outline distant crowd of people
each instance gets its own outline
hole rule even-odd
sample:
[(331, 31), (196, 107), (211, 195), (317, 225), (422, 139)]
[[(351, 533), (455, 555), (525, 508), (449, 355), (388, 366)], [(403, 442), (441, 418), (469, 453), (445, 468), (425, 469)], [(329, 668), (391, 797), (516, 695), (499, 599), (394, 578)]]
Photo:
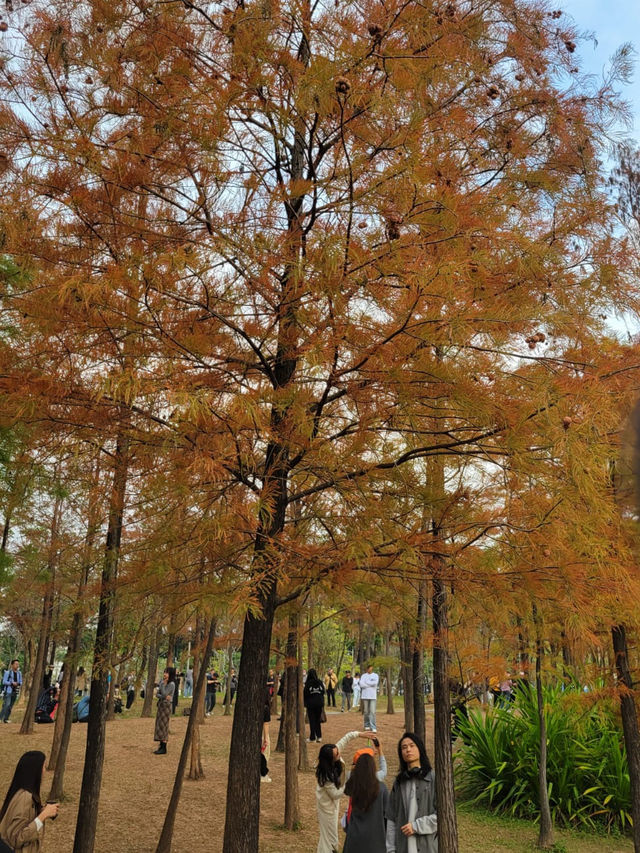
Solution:
[[(433, 772), (422, 739), (409, 731), (401, 737), (397, 749), (400, 770), (390, 790), (386, 787), (387, 763), (377, 731), (376, 706), (379, 677), (370, 664), (363, 673), (347, 671), (340, 681), (331, 667), (321, 679), (313, 668), (303, 672), (303, 696), (309, 727), (308, 741), (321, 744), (316, 765), (316, 803), (319, 829), (317, 853), (338, 853), (340, 825), (344, 833), (344, 853), (437, 853), (437, 810)], [(28, 751), (19, 761), (0, 812), (0, 853), (10, 850), (39, 851), (46, 821), (56, 818), (58, 803), (42, 803), (40, 792), (44, 771), (45, 755), (38, 751)], [(167, 754), (170, 721), (178, 691), (178, 675), (174, 667), (167, 666), (156, 689), (157, 706), (154, 731), (155, 755)], [(322, 726), (325, 706), (336, 708), (336, 692), (341, 694), (340, 712), (361, 709), (364, 723), (363, 730), (348, 731), (336, 744), (322, 742)], [(269, 725), (277, 694), (283, 696), (283, 679), (270, 669), (264, 693), (264, 710), (260, 773), (263, 781), (272, 781), (269, 774), (270, 744)], [(13, 660), (3, 676), (2, 720), (7, 722), (22, 685), (19, 661)], [(59, 696), (63, 671), (57, 681), (44, 684), (39, 709), (51, 722)], [(205, 714), (212, 713), (223, 682), (216, 669), (206, 671)], [(76, 694), (85, 720), (89, 707), (88, 683), (79, 670), (76, 681)], [(348, 772), (342, 753), (355, 738), (366, 740), (366, 745), (355, 750)], [(226, 680), (232, 703), (239, 685), (234, 669)], [(193, 684), (187, 671), (183, 687), (188, 699), (192, 696)], [(120, 686), (127, 692), (127, 707), (132, 680), (128, 679)], [(340, 802), (343, 795), (349, 798), (341, 816)]]

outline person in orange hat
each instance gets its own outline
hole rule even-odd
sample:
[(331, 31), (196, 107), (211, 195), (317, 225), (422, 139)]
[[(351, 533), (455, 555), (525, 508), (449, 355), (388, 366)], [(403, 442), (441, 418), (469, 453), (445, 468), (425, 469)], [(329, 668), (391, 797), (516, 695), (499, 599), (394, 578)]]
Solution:
[(316, 791), (316, 803), (319, 827), (319, 839), (316, 853), (333, 853), (337, 850), (339, 845), (337, 828), (340, 797), (344, 794), (345, 774), (345, 765), (341, 752), (350, 741), (356, 738), (369, 738), (368, 734), (364, 732), (353, 731), (347, 733), (335, 744), (324, 744), (320, 749), (315, 773), (317, 782)]
[(377, 778), (375, 760), (371, 750), (361, 750), (345, 788), (345, 793), (351, 797), (346, 823), (346, 836), (343, 853), (360, 853), (365, 850), (369, 853), (386, 853), (385, 826), (385, 816), (389, 797), (389, 793), (384, 783)]

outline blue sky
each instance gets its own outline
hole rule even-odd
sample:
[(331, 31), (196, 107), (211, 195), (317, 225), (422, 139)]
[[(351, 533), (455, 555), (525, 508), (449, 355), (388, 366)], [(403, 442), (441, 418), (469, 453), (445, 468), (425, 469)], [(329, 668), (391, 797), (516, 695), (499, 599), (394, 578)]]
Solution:
[(558, 0), (557, 7), (570, 15), (580, 32), (590, 31), (594, 33), (597, 43), (585, 42), (580, 47), (582, 66), (585, 70), (601, 76), (611, 56), (622, 43), (631, 42), (637, 51), (635, 71), (632, 84), (621, 88), (621, 93), (631, 104), (634, 115), (633, 135), (640, 145), (640, 0), (563, 0)]

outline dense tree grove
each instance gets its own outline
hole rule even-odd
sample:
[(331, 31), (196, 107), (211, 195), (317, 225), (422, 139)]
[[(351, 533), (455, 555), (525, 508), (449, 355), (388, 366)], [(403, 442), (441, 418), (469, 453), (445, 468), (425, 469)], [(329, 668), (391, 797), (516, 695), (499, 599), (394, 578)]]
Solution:
[[(458, 850), (448, 706), (452, 681), (486, 687), (492, 675), (517, 666), (542, 679), (548, 667), (575, 679), (627, 684), (628, 719), (636, 718), (628, 648), (619, 639), (637, 631), (636, 526), (618, 450), (636, 390), (637, 346), (617, 339), (607, 318), (637, 309), (637, 161), (626, 151), (611, 183), (603, 165), (619, 112), (615, 81), (628, 73), (628, 49), (618, 52), (608, 77), (597, 86), (580, 73), (575, 26), (541, 0), (343, 0), (233, 0), (229, 3), (145, 0), (38, 0), (7, 12), (0, 36), (0, 211), (2, 324), (0, 334), (0, 507), (3, 529), (0, 567), (4, 625), (17, 633), (34, 702), (47, 664), (63, 657), (68, 671), (91, 666), (91, 717), (74, 850), (92, 851), (111, 693), (126, 672), (152, 688), (159, 658), (180, 664), (191, 651), (202, 674), (212, 646), (241, 653), (229, 768), (224, 853), (254, 853), (258, 848), (260, 746), (264, 684), (270, 663), (290, 673), (283, 738), (288, 752), (286, 825), (295, 826), (296, 766), (308, 760), (295, 735), (296, 665), (380, 661), (389, 687), (403, 681), (407, 726), (424, 729), (424, 679), (434, 681), (440, 851)], [(191, 773), (200, 773), (196, 719), (190, 721), (175, 797), (191, 750)], [(61, 791), (68, 729), (61, 715), (56, 775)], [(173, 825), (170, 814), (157, 850), (170, 850)], [(34, 725), (31, 704), (22, 731)]]

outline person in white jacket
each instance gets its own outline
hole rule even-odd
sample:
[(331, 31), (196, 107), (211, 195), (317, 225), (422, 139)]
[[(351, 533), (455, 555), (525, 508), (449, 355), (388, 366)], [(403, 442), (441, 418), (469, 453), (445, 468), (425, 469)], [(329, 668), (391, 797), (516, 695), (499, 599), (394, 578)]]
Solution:
[(338, 831), (339, 801), (344, 792), (345, 776), (345, 765), (340, 753), (350, 741), (359, 737), (369, 739), (369, 734), (364, 732), (352, 731), (346, 734), (335, 744), (324, 744), (319, 751), (318, 762), (316, 769), (316, 803), (319, 827), (319, 839), (316, 853), (337, 853), (339, 844)]
[(357, 670), (354, 675), (353, 686), (353, 709), (358, 708), (360, 703), (360, 674)]
[(377, 693), (379, 678), (378, 674), (373, 672), (373, 665), (369, 664), (366, 672), (362, 674), (360, 679), (361, 701), (364, 717), (364, 727), (365, 731), (376, 732), (376, 709)]

